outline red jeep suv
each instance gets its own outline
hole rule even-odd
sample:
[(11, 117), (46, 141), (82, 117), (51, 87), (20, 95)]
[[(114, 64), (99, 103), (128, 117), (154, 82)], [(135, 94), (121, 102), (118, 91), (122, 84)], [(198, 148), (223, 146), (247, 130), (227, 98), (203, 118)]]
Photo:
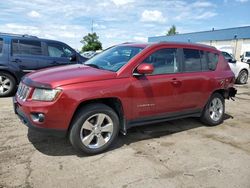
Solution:
[(200, 117), (205, 124), (213, 126), (222, 123), (225, 109), (225, 100), (235, 96), (237, 91), (233, 88), (235, 77), (220, 51), (212, 47), (198, 44), (184, 43), (163, 42), (151, 44), (144, 44), (126, 43), (112, 47), (92, 58), (83, 65), (75, 65), (46, 69), (29, 74), (22, 79), (13, 101), (15, 111), (21, 119), (28, 127), (43, 131), (49, 131), (68, 135), (70, 141), (74, 148), (89, 154), (94, 154), (102, 152), (115, 142), (120, 130), (125, 135), (127, 129), (133, 126), (149, 124), (174, 119), (189, 117)]

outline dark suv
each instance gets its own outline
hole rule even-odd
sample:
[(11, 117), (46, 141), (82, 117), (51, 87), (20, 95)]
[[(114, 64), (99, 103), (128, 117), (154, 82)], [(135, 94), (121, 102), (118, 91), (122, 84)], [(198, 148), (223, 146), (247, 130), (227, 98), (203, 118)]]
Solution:
[(224, 119), (225, 105), (225, 100), (235, 96), (236, 92), (234, 88), (235, 77), (228, 64), (221, 52), (212, 47), (202, 45), (186, 43), (172, 43), (145, 44), (124, 44), (112, 47), (86, 61), (84, 65), (76, 65), (60, 67), (38, 71), (24, 77), (14, 98), (15, 111), (26, 125), (37, 130), (68, 134), (71, 144), (78, 150), (93, 154), (101, 152), (108, 148), (116, 140), (119, 130), (125, 134), (127, 129), (133, 126), (149, 124), (174, 119), (188, 117), (200, 117), (203, 123), (213, 126), (222, 123)]
[(0, 33), (0, 97), (10, 96), (16, 91), (16, 86), (19, 82), (24, 74), (31, 72), (38, 69), (55, 66), (62, 65), (81, 63), (87, 59), (80, 55), (73, 49), (67, 45), (61, 42), (52, 40), (42, 39), (34, 36), (26, 35), (21, 35)]

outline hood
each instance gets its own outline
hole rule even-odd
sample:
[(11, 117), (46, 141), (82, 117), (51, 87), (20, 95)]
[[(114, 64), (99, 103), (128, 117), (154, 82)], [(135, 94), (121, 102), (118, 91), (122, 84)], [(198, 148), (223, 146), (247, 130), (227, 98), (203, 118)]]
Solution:
[(116, 73), (104, 70), (98, 69), (83, 65), (69, 65), (65, 66), (62, 66), (40, 70), (33, 73), (28, 74), (24, 79), (23, 81), (29, 85), (37, 86), (41, 85), (41, 87), (46, 87), (55, 88), (64, 85), (79, 83), (84, 82), (95, 81), (100, 80), (111, 79), (116, 77)]

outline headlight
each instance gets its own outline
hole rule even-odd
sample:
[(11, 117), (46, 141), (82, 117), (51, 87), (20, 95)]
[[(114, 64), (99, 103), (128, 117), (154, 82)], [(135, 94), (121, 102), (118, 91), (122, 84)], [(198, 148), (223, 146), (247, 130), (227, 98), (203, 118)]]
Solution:
[(35, 89), (32, 96), (32, 100), (45, 101), (51, 101), (55, 100), (57, 96), (58, 96), (61, 91), (60, 89), (45, 89), (35, 88)]

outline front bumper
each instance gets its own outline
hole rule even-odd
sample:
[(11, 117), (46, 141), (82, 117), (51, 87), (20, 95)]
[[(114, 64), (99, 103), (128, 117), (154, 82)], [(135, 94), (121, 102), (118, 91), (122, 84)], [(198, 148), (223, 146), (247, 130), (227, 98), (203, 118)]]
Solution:
[(28, 116), (23, 109), (23, 108), (17, 101), (15, 97), (13, 97), (13, 105), (15, 114), (17, 115), (22, 122), (24, 124), (29, 128), (30, 128), (37, 131), (46, 133), (50, 135), (53, 135), (61, 137), (65, 137), (67, 134), (67, 130), (61, 130), (48, 128), (40, 127), (36, 126)]

